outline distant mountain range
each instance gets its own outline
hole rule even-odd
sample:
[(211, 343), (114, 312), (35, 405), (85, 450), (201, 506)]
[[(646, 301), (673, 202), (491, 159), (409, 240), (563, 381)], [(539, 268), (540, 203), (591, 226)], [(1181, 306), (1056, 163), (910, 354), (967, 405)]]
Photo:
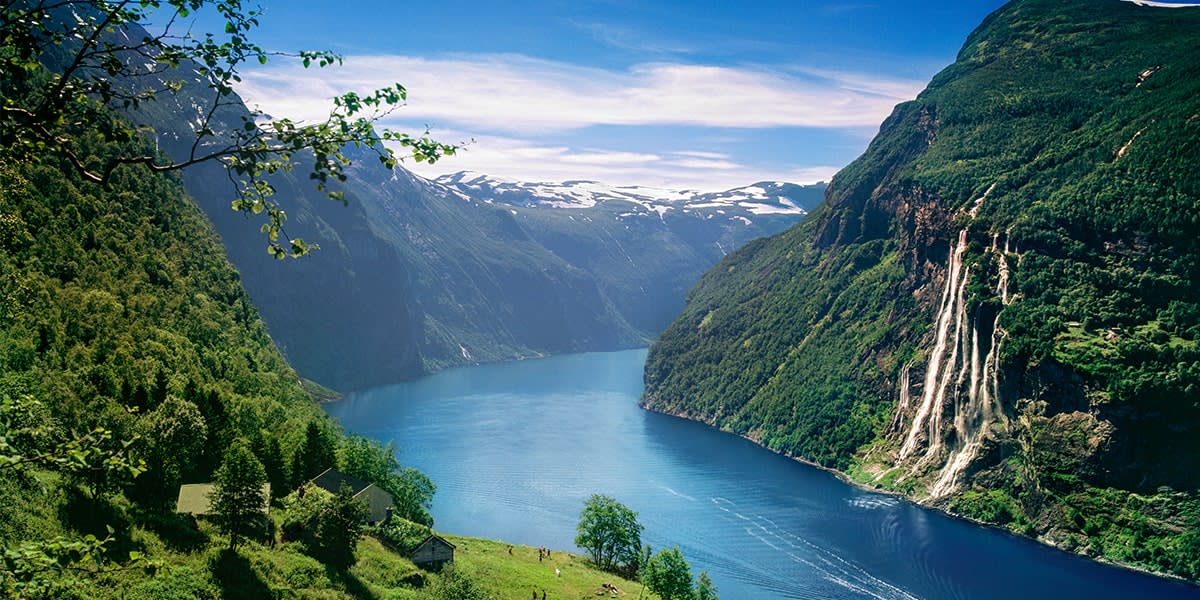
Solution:
[[(330, 201), (290, 174), (276, 178), (277, 197), (288, 212), (287, 234), (320, 245), (320, 250), (300, 260), (279, 262), (267, 256), (257, 227), (229, 209), (230, 192), (220, 165), (202, 165), (185, 173), (185, 184), (213, 221), (275, 341), (302, 375), (343, 391), (396, 382), (455, 365), (508, 360), (563, 353), (622, 349), (647, 345), (682, 308), (687, 289), (721, 257), (753, 239), (782, 231), (798, 221), (823, 198), (824, 185), (758, 184), (721, 193), (708, 193), (612, 187), (590, 182), (516, 183), (463, 172), (431, 181), (401, 169), (389, 172), (367, 157), (359, 157), (344, 189), (347, 206)], [(160, 142), (170, 151), (175, 128), (187, 127), (186, 97), (179, 97), (178, 116), (156, 119)]]
[[(273, 178), (274, 198), (286, 212), (285, 239), (300, 238), (321, 248), (300, 260), (278, 261), (268, 255), (259, 220), (229, 208), (237, 192), (228, 172), (214, 160), (183, 170), (184, 184), (212, 222), (273, 338), (299, 374), (344, 392), (403, 380), (452, 366), (574, 352), (614, 350), (648, 345), (682, 308), (687, 291), (718, 259), (753, 239), (785, 230), (823, 200), (825, 184), (761, 183), (717, 193), (606, 186), (595, 182), (527, 183), (504, 181), (471, 172), (428, 180), (401, 168), (387, 170), (370, 151), (347, 148), (349, 179), (340, 188), (346, 203), (331, 201), (304, 176), (310, 170), (302, 164)], [(208, 119), (201, 107), (212, 106), (212, 92), (187, 64), (175, 70), (121, 84), (132, 88), (162, 86), (168, 80), (182, 85), (180, 91), (129, 109), (128, 116), (154, 133), (158, 149), (180, 160), (191, 152), (195, 124)], [(216, 145), (240, 132), (249, 113), (237, 97), (225, 98), (208, 123), (214, 134), (202, 143)]]
[(435, 181), (474, 199), (526, 207), (569, 208), (591, 208), (603, 202), (625, 202), (641, 208), (630, 207), (630, 211), (618, 216), (643, 216), (653, 213), (662, 216), (668, 211), (702, 211), (708, 219), (721, 215), (740, 220), (748, 215), (782, 214), (803, 216), (822, 199), (824, 184), (802, 185), (780, 182), (760, 182), (749, 186), (713, 193), (686, 190), (682, 191), (632, 186), (615, 187), (592, 181), (570, 181), (559, 183), (533, 183), (509, 181), (474, 172), (465, 171), (438, 177)]
[[(387, 171), (371, 153), (345, 150), (354, 161), (343, 188), (345, 204), (330, 200), (299, 174), (309, 172), (303, 164), (272, 179), (276, 199), (287, 213), (285, 236), (318, 245), (321, 249), (299, 260), (276, 261), (265, 250), (266, 242), (255, 219), (229, 209), (236, 192), (225, 169), (214, 161), (184, 170), (184, 184), (212, 221), (276, 343), (300, 374), (336, 389), (350, 391), (407, 379), (451, 366), (575, 352), (614, 350), (648, 345), (681, 309), (687, 291), (707, 268), (748, 241), (785, 230), (823, 200), (824, 186), (762, 183), (718, 193), (611, 187), (592, 182), (517, 183), (465, 172), (430, 181), (401, 168)], [(184, 78), (182, 90), (132, 112), (132, 118), (155, 131), (158, 149), (179, 158), (190, 153), (198, 107), (211, 105), (204, 95), (213, 93), (183, 69), (163, 76)], [(221, 106), (210, 123), (219, 141), (242, 126), (246, 108), (238, 101)]]

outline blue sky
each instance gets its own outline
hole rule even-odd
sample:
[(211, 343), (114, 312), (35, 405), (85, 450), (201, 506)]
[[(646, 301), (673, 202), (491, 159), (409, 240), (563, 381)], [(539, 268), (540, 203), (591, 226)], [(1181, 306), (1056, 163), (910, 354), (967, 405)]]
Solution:
[(251, 103), (274, 115), (316, 119), (329, 109), (329, 97), (346, 90), (365, 91), (398, 82), (409, 89), (408, 105), (385, 118), (387, 127), (420, 131), (428, 126), (441, 141), (475, 140), (461, 154), (431, 167), (406, 166), (428, 177), (466, 169), (526, 181), (596, 180), (611, 184), (718, 190), (769, 179), (807, 183), (825, 179), (861, 153), (895, 103), (913, 98), (936, 72), (952, 62), (965, 37), (1004, 0), (801, 0), (757, 2), (586, 0), (396, 2), (392, 0), (259, 0), (265, 12), (255, 39), (270, 50), (330, 49), (346, 57), (342, 68), (304, 70), (284, 58), (245, 70), (240, 92)]

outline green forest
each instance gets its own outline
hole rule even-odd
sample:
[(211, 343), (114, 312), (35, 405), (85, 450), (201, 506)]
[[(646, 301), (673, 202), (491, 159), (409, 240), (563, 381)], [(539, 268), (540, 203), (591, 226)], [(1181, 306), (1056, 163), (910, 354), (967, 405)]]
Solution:
[[(70, 60), (38, 54), (44, 44), (68, 53), (53, 25), (61, 15), (41, 3), (16, 3), (3, 9), (3, 144), (0, 148), (0, 455), (0, 539), (4, 542), (0, 595), (23, 598), (94, 598), (263, 597), (288, 588), (333, 597), (381, 595), (386, 588), (413, 589), (415, 583), (381, 579), (380, 571), (415, 573), (411, 563), (376, 543), (364, 547), (375, 564), (356, 567), (355, 550), (363, 533), (358, 502), (338, 495), (308, 494), (310, 512), (290, 510), (285, 497), (331, 466), (381, 488), (396, 502), (393, 524), (428, 529), (434, 485), (421, 472), (397, 465), (392, 447), (344, 433), (316, 404), (332, 392), (300, 378), (281, 357), (205, 215), (184, 191), (175, 166), (112, 107), (155, 101), (154, 93), (119, 89), (124, 57), (101, 39), (143, 14), (122, 4), (90, 3), (76, 22), (92, 40)], [(215, 519), (199, 521), (174, 511), (181, 484), (214, 482)], [(254, 15), (233, 2), (220, 5), (231, 16), (249, 19), (228, 26), (229, 44), (202, 48), (193, 58), (241, 53), (238, 27), (252, 27)], [(264, 553), (275, 544), (277, 519), (309, 533), (283, 536), (282, 553)], [(160, 43), (158, 61), (169, 66), (182, 59)], [(172, 3), (178, 11), (201, 8), (202, 2)], [(275, 504), (271, 521), (261, 518), (266, 503)], [(52, 72), (40, 61), (72, 65)], [(268, 219), (264, 241), (277, 239)], [(271, 169), (265, 154), (258, 167)], [(225, 76), (236, 78), (233, 61)]]
[[(1005, 5), (969, 37), (958, 56), (913, 102), (898, 105), (864, 155), (834, 177), (824, 206), (805, 222), (784, 234), (749, 245), (717, 265), (690, 294), (686, 310), (652, 347), (646, 370), (645, 406), (698, 419), (747, 436), (772, 449), (840, 470), (869, 485), (883, 487), (1080, 552), (1194, 579), (1200, 578), (1200, 478), (1200, 297), (1200, 68), (1196, 14), (1144, 11), (1126, 2), (1058, 2), (1030, 0)], [(939, 463), (902, 461), (903, 426), (914, 412), (899, 406), (902, 382), (911, 372), (915, 387), (931, 357), (939, 304), (955, 239), (965, 230), (965, 322), (983, 337), (999, 335), (1001, 416), (997, 416), (955, 495), (930, 499)], [(964, 441), (946, 433), (944, 448), (960, 449)], [(953, 409), (934, 416), (953, 430)], [(1001, 261), (1012, 269), (1001, 295)]]
[[(98, 557), (122, 566), (131, 554), (169, 563), (208, 546), (221, 547), (221, 533), (195, 529), (173, 509), (180, 483), (213, 481), (230, 448), (246, 448), (279, 498), (328, 467), (339, 466), (347, 473), (376, 483), (396, 496), (399, 516), (430, 524), (427, 509), (434, 487), (422, 475), (395, 465), (391, 447), (343, 435), (321, 410), (274, 347), (210, 226), (173, 177), (123, 167), (105, 187), (82, 181), (54, 165), (6, 160), (0, 175), (0, 212), (3, 224), (0, 266), (5, 291), (0, 339), (0, 385), (5, 429), (0, 503), (7, 507), (0, 523), (0, 540), (26, 542), (6, 548), (4, 587), (7, 594), (91, 597), (85, 578), (100, 576), (105, 567), (86, 567)], [(146, 569), (116, 568), (114, 594), (135, 597), (186, 576), (197, 578), (186, 585), (239, 586), (183, 569), (152, 579)], [(89, 536), (108, 542), (87, 561), (80, 548), (59, 544)]]
[[(206, 9), (228, 19), (223, 41), (146, 33), (138, 23), (160, 3), (11, 3), (0, 12), (0, 138), (0, 507), (0, 596), (16, 598), (423, 598), (465, 600), (494, 598), (533, 584), (581, 596), (608, 585), (642, 593), (641, 585), (569, 553), (555, 552), (553, 575), (534, 548), (452, 536), (459, 552), (450, 567), (417, 567), (408, 554), (433, 534), (430, 507), (436, 487), (421, 471), (398, 464), (395, 447), (344, 432), (318, 405), (338, 394), (298, 375), (279, 353), (211, 222), (184, 187), (185, 168), (214, 164), (241, 178), (229, 211), (260, 232), (259, 244), (274, 258), (303, 258), (313, 247), (287, 236), (285, 207), (274, 198), (273, 180), (299, 164), (309, 165), (316, 190), (343, 201), (329, 185), (347, 180), (348, 156), (394, 168), (396, 156), (377, 142), (396, 141), (417, 161), (453, 153), (453, 146), (375, 128), (371, 108), (397, 104), (405, 93), (399, 85), (368, 96), (345, 94), (328, 122), (299, 126), (283, 118), (265, 135), (232, 91), (241, 64), (268, 57), (249, 37), (260, 13), (236, 1), (172, 0), (163, 4), (179, 16)], [(167, 155), (151, 127), (185, 103), (211, 102), (188, 154)], [(350, 486), (351, 481), (391, 500), (382, 521)], [(301, 52), (292, 58), (324, 66), (338, 61), (330, 52)], [(314, 478), (332, 468), (343, 485), (326, 492)], [(690, 575), (681, 554), (670, 572)], [(622, 564), (630, 577), (638, 576), (638, 561)], [(716, 598), (705, 574), (702, 597)]]

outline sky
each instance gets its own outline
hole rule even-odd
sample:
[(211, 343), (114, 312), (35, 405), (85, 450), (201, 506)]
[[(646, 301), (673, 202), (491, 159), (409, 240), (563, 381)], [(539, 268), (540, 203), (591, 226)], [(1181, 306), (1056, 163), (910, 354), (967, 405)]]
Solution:
[[(425, 177), (466, 170), (518, 181), (594, 180), (609, 184), (718, 191), (761, 181), (824, 182), (863, 151), (895, 104), (914, 98), (935, 73), (951, 63), (968, 34), (1004, 0), (765, 0), (745, 2), (620, 0), (570, 0), (397, 2), (393, 0), (258, 0), (264, 12), (253, 38), (268, 51), (331, 50), (345, 57), (342, 67), (304, 69), (287, 57), (244, 68), (239, 92), (248, 103), (272, 115), (319, 122), (329, 111), (331, 97), (346, 91), (364, 92), (401, 82), (408, 91), (408, 104), (381, 119), (382, 126), (418, 134), (428, 129), (438, 141), (466, 144), (458, 154), (432, 165), (404, 164)], [(202, 16), (193, 29), (209, 27)]]

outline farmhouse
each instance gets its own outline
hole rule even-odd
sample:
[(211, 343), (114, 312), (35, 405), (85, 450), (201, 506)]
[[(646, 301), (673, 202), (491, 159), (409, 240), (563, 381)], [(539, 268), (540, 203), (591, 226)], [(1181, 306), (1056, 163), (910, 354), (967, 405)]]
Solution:
[(370, 526), (384, 521), (389, 515), (394, 506), (393, 499), (388, 493), (374, 485), (362, 481), (339, 472), (333, 469), (327, 469), (309, 482), (315, 486), (336, 494), (344, 483), (351, 489), (353, 497), (362, 501), (368, 507), (368, 515), (366, 521)]
[(410, 558), (413, 563), (420, 568), (428, 570), (439, 571), (446, 563), (453, 562), (455, 545), (435, 534), (431, 534), (411, 551)]

